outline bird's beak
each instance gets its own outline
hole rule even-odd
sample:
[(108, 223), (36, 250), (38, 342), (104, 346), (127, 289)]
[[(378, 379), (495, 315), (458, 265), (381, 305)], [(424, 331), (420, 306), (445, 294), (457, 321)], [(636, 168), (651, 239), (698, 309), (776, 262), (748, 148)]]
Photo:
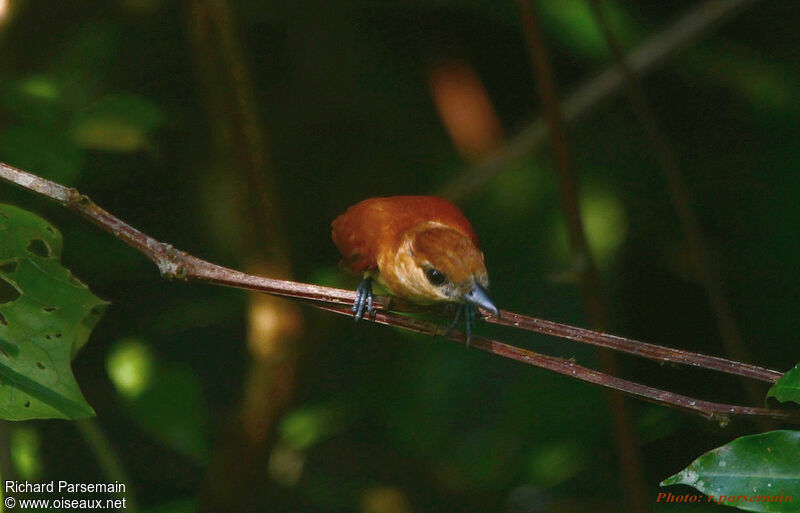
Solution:
[(463, 300), (469, 303), (485, 309), (491, 312), (495, 317), (499, 317), (499, 310), (492, 302), (488, 295), (488, 291), (479, 284), (475, 283), (473, 288), (470, 291), (463, 295)]

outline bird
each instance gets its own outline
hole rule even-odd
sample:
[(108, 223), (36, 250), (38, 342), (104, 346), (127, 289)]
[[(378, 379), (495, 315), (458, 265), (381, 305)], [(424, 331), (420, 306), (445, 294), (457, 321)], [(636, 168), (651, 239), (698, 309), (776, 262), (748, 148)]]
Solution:
[(476, 307), (483, 308), (499, 318), (500, 312), (488, 295), (489, 278), (475, 232), (469, 222), (457, 207), (445, 199), (434, 196), (391, 196), (366, 199), (349, 207), (332, 222), (332, 240), (342, 256), (341, 265), (351, 272), (364, 275), (357, 289), (352, 310), (356, 321), (374, 313), (372, 282), (377, 281), (392, 295), (420, 305), (430, 305), (440, 303), (455, 303), (459, 305), (449, 330), (457, 323), (463, 310), (466, 327), (466, 341), (469, 346)]

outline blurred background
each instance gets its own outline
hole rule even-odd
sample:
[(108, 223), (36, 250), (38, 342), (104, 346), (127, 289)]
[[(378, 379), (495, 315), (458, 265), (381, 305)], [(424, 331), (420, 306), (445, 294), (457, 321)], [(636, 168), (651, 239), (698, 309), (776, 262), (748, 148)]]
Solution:
[[(494, 302), (506, 310), (591, 327), (578, 285), (580, 272), (559, 197), (559, 169), (546, 137), (540, 93), (516, 2), (426, 1), (83, 0), (74, 2), (0, 1), (0, 160), (85, 192), (100, 205), (147, 233), (206, 260), (255, 273), (347, 288), (359, 281), (339, 270), (329, 222), (350, 205), (369, 196), (434, 193), (454, 199), (473, 223), (484, 250)], [(703, 453), (736, 437), (774, 427), (742, 420), (722, 424), (629, 398), (622, 430), (600, 388), (463, 347), (233, 289), (164, 280), (143, 256), (69, 212), (27, 193), (0, 184), (0, 200), (33, 210), (53, 222), (65, 234), (64, 264), (112, 305), (73, 365), (83, 392), (98, 413), (96, 424), (40, 421), (0, 425), (3, 478), (89, 482), (124, 479), (138, 510), (152, 512), (228, 511), (405, 513), (432, 512), (710, 511), (716, 506), (657, 503), (658, 483)], [(800, 239), (800, 3), (755, 1), (704, 2), (600, 2), (603, 24), (589, 0), (533, 1), (533, 15), (567, 119), (566, 137), (584, 223), (606, 309), (604, 328), (616, 334), (787, 370), (799, 360)], [(621, 376), (703, 399), (757, 405), (765, 390), (713, 373), (620, 357), (616, 363)], [(625, 52), (651, 51), (635, 55), (651, 117), (667, 147), (656, 150), (622, 82), (597, 81), (615, 67), (608, 32)], [(480, 325), (477, 332), (595, 367), (601, 365), (594, 349), (539, 335)], [(691, 204), (701, 249), (680, 221), (664, 160), (683, 177), (676, 201)]]

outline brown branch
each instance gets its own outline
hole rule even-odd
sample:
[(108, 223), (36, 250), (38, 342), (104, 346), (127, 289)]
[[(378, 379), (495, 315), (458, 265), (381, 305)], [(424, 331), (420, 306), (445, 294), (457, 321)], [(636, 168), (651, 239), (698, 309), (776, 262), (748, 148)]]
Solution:
[(679, 349), (670, 348), (582, 328), (559, 323), (552, 321), (530, 317), (512, 312), (502, 311), (501, 318), (487, 317), (483, 320), (488, 322), (589, 344), (627, 353), (655, 361), (674, 363), (713, 370), (769, 383), (773, 383), (783, 376), (781, 372), (753, 365)]
[[(191, 279), (307, 301), (317, 308), (349, 315), (355, 295), (353, 291), (250, 275), (208, 262), (176, 249), (143, 233), (105, 211), (79, 192), (0, 162), (0, 178), (57, 201), (144, 254), (156, 264), (164, 278)], [(540, 354), (496, 341), (474, 336), (471, 346), (498, 355), (627, 393), (650, 401), (673, 406), (711, 419), (735, 415), (755, 416), (800, 422), (800, 413), (789, 410), (774, 410), (716, 403), (699, 400), (657, 389), (604, 374), (563, 359)], [(584, 342), (608, 344), (615, 340), (622, 346), (635, 347), (638, 343), (644, 346), (642, 353), (654, 357), (655, 346), (591, 331), (530, 318), (511, 312), (503, 312), (513, 326)], [(388, 311), (389, 299), (377, 297), (375, 321), (424, 334), (437, 335), (466, 345), (463, 334), (455, 332), (444, 333), (439, 325)], [(702, 367), (708, 367), (708, 361), (696, 359), (696, 354), (674, 349), (660, 348), (674, 356), (665, 360)], [(713, 369), (739, 375), (752, 375), (751, 366), (731, 361), (726, 367)], [(780, 372), (763, 369), (766, 374), (778, 377)], [(392, 300), (391, 307), (402, 304)], [(519, 326), (515, 326), (513, 319), (519, 319)]]
[[(580, 290), (585, 310), (592, 327), (604, 331), (608, 326), (607, 310), (602, 285), (586, 235), (581, 215), (577, 178), (565, 126), (561, 105), (545, 39), (538, 22), (538, 18), (531, 0), (517, 0), (518, 7), (541, 103), (543, 108), (554, 155), (559, 186), (561, 209), (565, 218), (572, 261), (580, 277)], [(609, 391), (606, 395), (606, 401), (612, 417), (622, 481), (632, 511), (643, 512), (648, 510), (639, 445), (628, 407), (622, 395)], [(615, 355), (607, 350), (598, 349), (598, 358), (602, 371), (609, 375), (618, 375), (618, 363)]]
[[(632, 70), (640, 75), (652, 71), (694, 41), (701, 38), (728, 20), (733, 18), (737, 13), (758, 0), (708, 0), (689, 9), (679, 18), (648, 39), (629, 54), (628, 62)], [(480, 190), (485, 184), (512, 164), (541, 147), (547, 141), (548, 135), (545, 120), (538, 118), (512, 138), (500, 149), (477, 165), (465, 170), (439, 189), (439, 194), (453, 200), (460, 200)], [(568, 124), (577, 122), (604, 101), (620, 91), (623, 86), (623, 79), (616, 66), (610, 66), (600, 74), (584, 83), (562, 102), (564, 121)]]
[[(538, 353), (494, 340), (473, 335), (469, 346), (499, 356), (530, 365), (547, 369), (560, 374), (622, 392), (651, 402), (664, 404), (714, 420), (725, 421), (734, 415), (758, 416), (793, 422), (800, 422), (800, 414), (792, 410), (778, 410), (718, 403), (701, 400), (677, 394), (602, 373), (580, 365), (570, 360)], [(386, 311), (377, 311), (373, 318), (375, 323), (398, 327), (421, 334), (437, 336), (465, 345), (466, 341), (463, 333), (445, 330), (436, 324)], [(348, 305), (314, 305), (321, 309), (348, 316), (353, 316)]]
[[(697, 267), (697, 272), (705, 289), (709, 304), (714, 315), (725, 352), (729, 357), (740, 360), (750, 360), (751, 356), (743, 341), (731, 307), (727, 299), (721, 277), (713, 266), (703, 230), (692, 205), (691, 195), (682, 175), (674, 146), (655, 114), (639, 76), (629, 63), (624, 51), (614, 35), (600, 0), (592, 0), (590, 4), (614, 62), (623, 78), (624, 87), (631, 105), (642, 126), (644, 135), (648, 141), (659, 163), (667, 184), (669, 195)], [(763, 394), (753, 382), (743, 382), (743, 386), (750, 402), (759, 401)]]

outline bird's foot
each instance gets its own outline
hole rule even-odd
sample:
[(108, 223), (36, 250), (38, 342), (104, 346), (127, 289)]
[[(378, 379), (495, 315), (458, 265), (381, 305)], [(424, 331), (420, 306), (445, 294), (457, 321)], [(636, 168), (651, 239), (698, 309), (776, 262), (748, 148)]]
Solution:
[(471, 342), (472, 330), (473, 324), (474, 326), (477, 309), (474, 305), (468, 303), (463, 305), (465, 320), (465, 325), (466, 345), (468, 348)]
[(468, 303), (462, 303), (457, 306), (454, 318), (445, 330), (445, 334), (449, 334), (458, 324), (462, 314), (464, 315), (465, 327), (466, 346), (469, 347), (471, 342), (472, 330), (475, 321), (476, 311), (477, 311), (476, 307)]
[(354, 315), (354, 319), (356, 322), (363, 318), (365, 312), (372, 316), (375, 311), (373, 303), (374, 297), (372, 289), (372, 278), (366, 277), (359, 285), (356, 290), (356, 295), (352, 309)]
[(445, 337), (451, 333), (458, 323), (462, 314), (463, 304), (456, 305), (455, 314), (452, 321), (448, 325), (444, 332)]

